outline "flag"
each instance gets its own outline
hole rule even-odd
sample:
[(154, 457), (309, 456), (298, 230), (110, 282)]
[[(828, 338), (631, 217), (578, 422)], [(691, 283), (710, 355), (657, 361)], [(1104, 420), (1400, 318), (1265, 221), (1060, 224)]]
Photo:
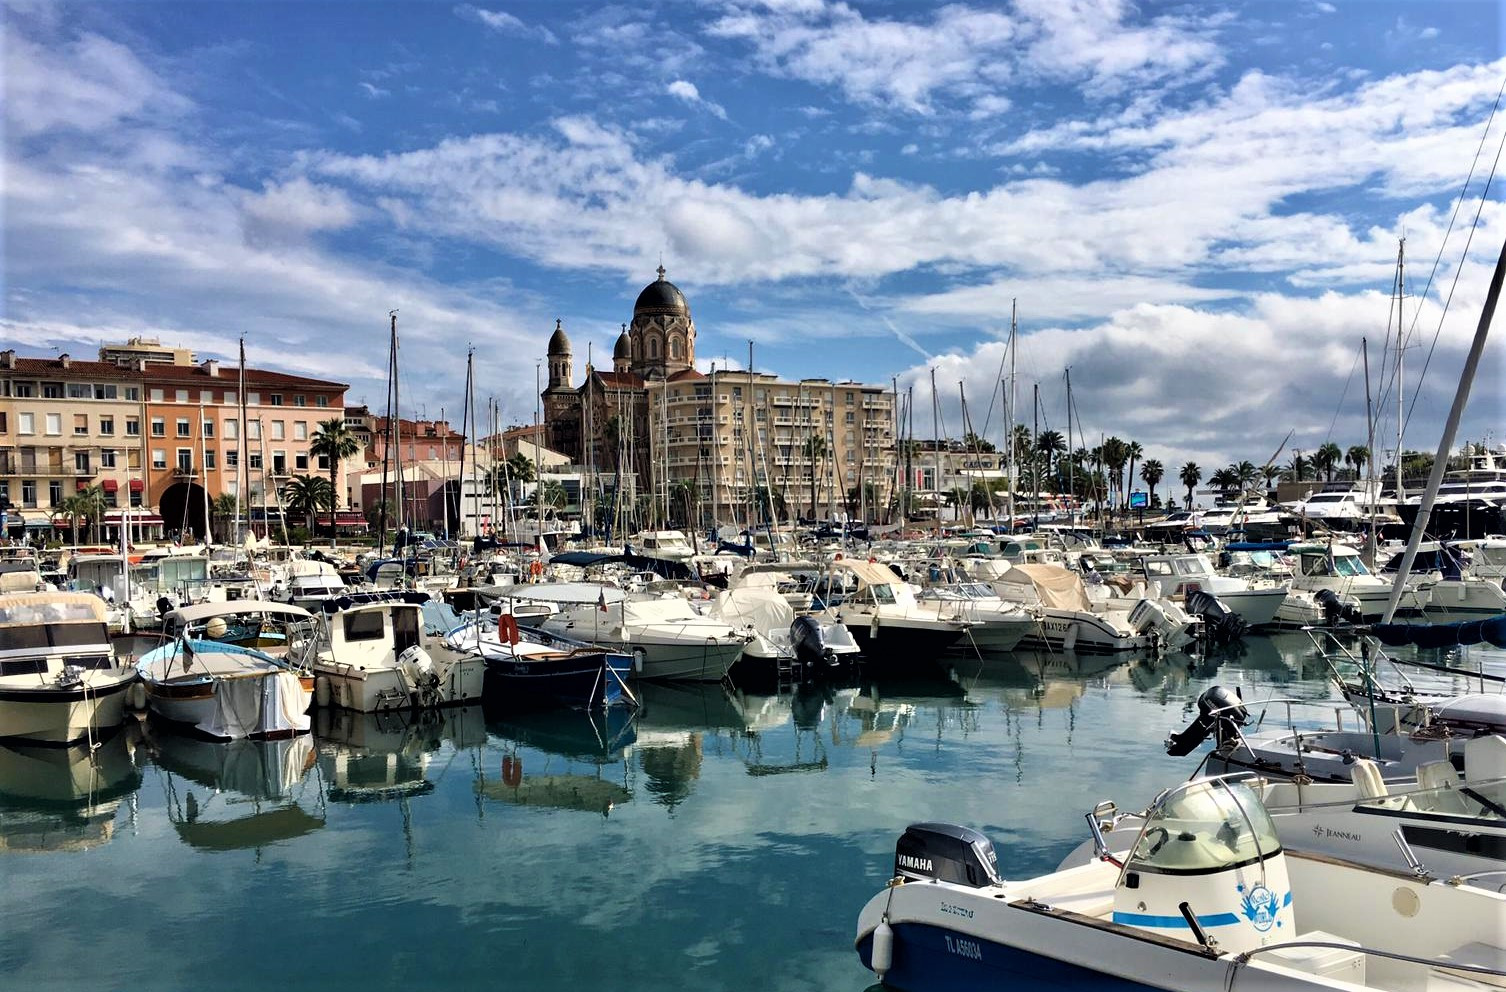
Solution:
[(605, 598), (604, 586), (601, 590), (599, 595), (598, 608), (601, 612), (608, 612), (608, 607)]

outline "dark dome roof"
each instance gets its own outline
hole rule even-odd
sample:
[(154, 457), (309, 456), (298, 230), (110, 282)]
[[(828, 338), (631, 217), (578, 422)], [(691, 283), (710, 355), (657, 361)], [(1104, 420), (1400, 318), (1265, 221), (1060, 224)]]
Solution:
[(631, 342), (628, 333), (624, 330), (620, 335), (615, 344), (613, 355), (614, 360), (631, 360), (632, 356), (631, 351)]
[(634, 313), (649, 312), (672, 312), (689, 316), (689, 306), (682, 292), (672, 283), (665, 279), (665, 270), (661, 264), (658, 270), (658, 279), (644, 288), (638, 297), (634, 307)]
[(570, 341), (562, 329), (562, 322), (557, 318), (555, 329), (549, 340), (547, 351), (547, 355), (558, 355), (571, 353)]

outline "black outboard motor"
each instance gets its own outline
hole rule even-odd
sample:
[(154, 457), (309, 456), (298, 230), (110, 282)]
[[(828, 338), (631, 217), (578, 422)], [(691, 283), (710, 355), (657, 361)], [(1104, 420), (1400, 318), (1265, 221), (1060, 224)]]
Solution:
[(1212, 594), (1201, 590), (1190, 590), (1185, 597), (1184, 604), (1186, 611), (1203, 619), (1202, 629), (1204, 638), (1210, 643), (1216, 645), (1227, 645), (1241, 639), (1248, 629), (1247, 623)]
[(976, 887), (985, 887), (999, 882), (995, 849), (990, 840), (980, 832), (967, 827), (947, 823), (927, 822), (910, 825), (896, 844), (894, 875), (911, 880), (938, 880)]
[(1197, 698), (1198, 717), (1183, 731), (1171, 734), (1165, 742), (1166, 752), (1174, 758), (1188, 755), (1211, 735), (1215, 735), (1216, 746), (1221, 747), (1238, 735), (1238, 729), (1248, 722), (1248, 713), (1237, 690), (1231, 691), (1221, 686), (1211, 686)]
[(1358, 608), (1344, 602), (1333, 590), (1321, 589), (1315, 595), (1315, 600), (1323, 609), (1326, 626), (1332, 627), (1341, 624), (1359, 624), (1363, 622), (1363, 617)]
[(813, 672), (835, 667), (838, 663), (836, 653), (825, 642), (824, 634), (819, 621), (814, 616), (802, 615), (795, 618), (791, 625), (791, 638), (794, 644), (796, 659), (807, 671)]

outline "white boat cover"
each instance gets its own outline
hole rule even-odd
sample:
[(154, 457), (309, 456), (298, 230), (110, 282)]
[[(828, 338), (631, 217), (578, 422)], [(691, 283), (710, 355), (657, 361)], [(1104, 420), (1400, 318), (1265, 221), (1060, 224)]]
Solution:
[(735, 627), (749, 626), (760, 632), (768, 632), (774, 630), (788, 630), (794, 619), (794, 610), (782, 594), (773, 588), (764, 586), (750, 586), (733, 589), (718, 595), (714, 609), (718, 618)]
[(1043, 605), (1050, 608), (1089, 612), (1093, 609), (1080, 575), (1064, 567), (1050, 564), (1024, 564), (1015, 566), (997, 577), (995, 581), (1032, 586)]
[(0, 597), (0, 624), (32, 625), (68, 621), (84, 621), (105, 622), (106, 608), (103, 600), (93, 594), (72, 592), (37, 593)]

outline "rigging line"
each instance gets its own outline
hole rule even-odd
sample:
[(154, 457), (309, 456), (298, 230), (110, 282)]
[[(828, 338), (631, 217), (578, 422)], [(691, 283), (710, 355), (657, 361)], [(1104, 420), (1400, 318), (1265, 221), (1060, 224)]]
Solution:
[[(1422, 372), (1418, 378), (1418, 383), (1407, 411), (1406, 422), (1410, 421), (1421, 391), (1421, 384), (1432, 359), (1445, 319), (1460, 277), (1473, 237), (1477, 230), (1482, 212), (1488, 197), (1489, 190), (1499, 167), (1503, 147), (1506, 147), (1506, 130), (1503, 130), (1502, 138), (1500, 142), (1489, 174), (1486, 178), (1484, 186), (1481, 192), (1478, 206), (1459, 264), (1455, 271), (1448, 295), (1445, 299), (1442, 312), (1424, 361)], [(1482, 134), (1481, 145), (1482, 149), (1490, 126), (1503, 95), (1506, 91), (1506, 80), (1503, 80), (1502, 88), (1499, 92), (1489, 120), (1487, 121), (1486, 134)], [(1461, 206), (1464, 198), (1464, 192), (1461, 190), (1460, 201)], [(1473, 164), (1471, 165), (1471, 178), (1473, 174)], [(1417, 317), (1413, 317), (1415, 326)], [(1476, 159), (1480, 153), (1477, 149)], [(1440, 257), (1443, 250), (1440, 246)], [(1432, 280), (1430, 275), (1429, 286)], [(1420, 304), (1418, 313), (1420, 317)], [(1450, 228), (1452, 230), (1452, 218)], [(1400, 451), (1397, 458), (1400, 459)], [(1456, 204), (1456, 215), (1458, 209)]]
[(1355, 371), (1361, 361), (1361, 355), (1357, 352), (1339, 399), (1335, 408), (1333, 417), (1324, 440), (1325, 444), (1332, 441), (1333, 433), (1337, 420), (1347, 396), (1347, 391), (1354, 378)]

